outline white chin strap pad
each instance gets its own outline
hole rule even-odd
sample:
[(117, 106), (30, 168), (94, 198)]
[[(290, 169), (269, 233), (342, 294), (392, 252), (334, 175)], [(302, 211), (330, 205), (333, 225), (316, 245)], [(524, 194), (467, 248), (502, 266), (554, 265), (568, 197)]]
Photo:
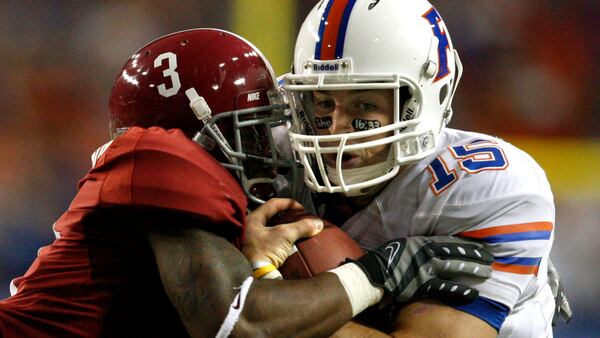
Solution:
[[(371, 165), (357, 168), (347, 169), (342, 169), (342, 174), (345, 186), (364, 182), (384, 175), (389, 172), (391, 168), (390, 163), (386, 161)], [(342, 184), (341, 178), (337, 174), (335, 168), (326, 165), (327, 176), (331, 183), (335, 185), (341, 186)], [(366, 188), (361, 189), (354, 189), (346, 192), (343, 194), (349, 197), (353, 197), (367, 194), (372, 189)]]

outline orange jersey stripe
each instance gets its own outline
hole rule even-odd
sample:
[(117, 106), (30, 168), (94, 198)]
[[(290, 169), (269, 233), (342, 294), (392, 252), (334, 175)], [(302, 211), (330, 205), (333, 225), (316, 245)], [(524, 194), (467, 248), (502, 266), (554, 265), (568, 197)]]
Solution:
[(508, 264), (495, 262), (492, 265), (492, 269), (494, 270), (512, 273), (519, 274), (533, 274), (537, 276), (539, 268), (538, 266), (515, 265)]
[(553, 228), (553, 222), (532, 222), (530, 223), (515, 224), (511, 225), (497, 226), (483, 229), (464, 232), (458, 234), (458, 236), (464, 237), (475, 238), (483, 238), (491, 236), (505, 234), (526, 232), (541, 231), (551, 231)]

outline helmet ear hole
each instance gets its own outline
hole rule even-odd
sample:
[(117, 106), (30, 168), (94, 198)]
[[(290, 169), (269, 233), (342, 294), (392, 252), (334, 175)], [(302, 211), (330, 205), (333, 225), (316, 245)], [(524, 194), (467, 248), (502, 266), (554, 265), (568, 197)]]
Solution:
[(448, 84), (446, 84), (440, 89), (439, 96), (439, 104), (442, 106), (448, 97), (449, 90), (448, 89)]

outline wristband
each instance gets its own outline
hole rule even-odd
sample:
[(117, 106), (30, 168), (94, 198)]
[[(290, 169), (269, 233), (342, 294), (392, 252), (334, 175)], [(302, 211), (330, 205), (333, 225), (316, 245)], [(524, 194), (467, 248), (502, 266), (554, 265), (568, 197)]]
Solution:
[(277, 270), (275, 266), (273, 264), (269, 264), (254, 270), (253, 273), (254, 278), (259, 279), (260, 279), (267, 274), (273, 271)]
[(256, 261), (251, 263), (253, 270), (253, 277), (257, 279), (283, 279), (281, 274), (273, 264), (265, 261)]
[(254, 261), (250, 262), (250, 263), (253, 270), (256, 270), (262, 267), (269, 265), (274, 265), (270, 262), (264, 261)]
[(384, 292), (382, 288), (377, 287), (372, 284), (362, 269), (354, 263), (348, 263), (334, 269), (327, 271), (337, 275), (346, 292), (352, 308), (352, 315), (353, 317), (367, 308), (378, 303), (383, 297)]

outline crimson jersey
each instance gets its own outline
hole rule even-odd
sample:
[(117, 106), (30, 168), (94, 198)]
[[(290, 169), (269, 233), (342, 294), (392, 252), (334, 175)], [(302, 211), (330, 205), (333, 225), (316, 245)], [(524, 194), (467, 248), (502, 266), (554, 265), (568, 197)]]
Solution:
[(73, 336), (164, 337), (187, 336), (179, 317), (164, 292), (150, 247), (135, 227), (151, 222), (167, 227), (182, 224), (201, 227), (226, 238), (239, 248), (244, 228), (247, 201), (244, 194), (232, 176), (204, 150), (177, 130), (134, 128), (98, 150), (93, 159), (94, 167), (79, 184), (79, 191), (68, 209), (53, 226), (57, 238), (52, 245), (40, 249), (37, 258), (24, 276), (15, 279), (11, 285), (12, 296), (0, 302), (0, 337), (69, 337)]

